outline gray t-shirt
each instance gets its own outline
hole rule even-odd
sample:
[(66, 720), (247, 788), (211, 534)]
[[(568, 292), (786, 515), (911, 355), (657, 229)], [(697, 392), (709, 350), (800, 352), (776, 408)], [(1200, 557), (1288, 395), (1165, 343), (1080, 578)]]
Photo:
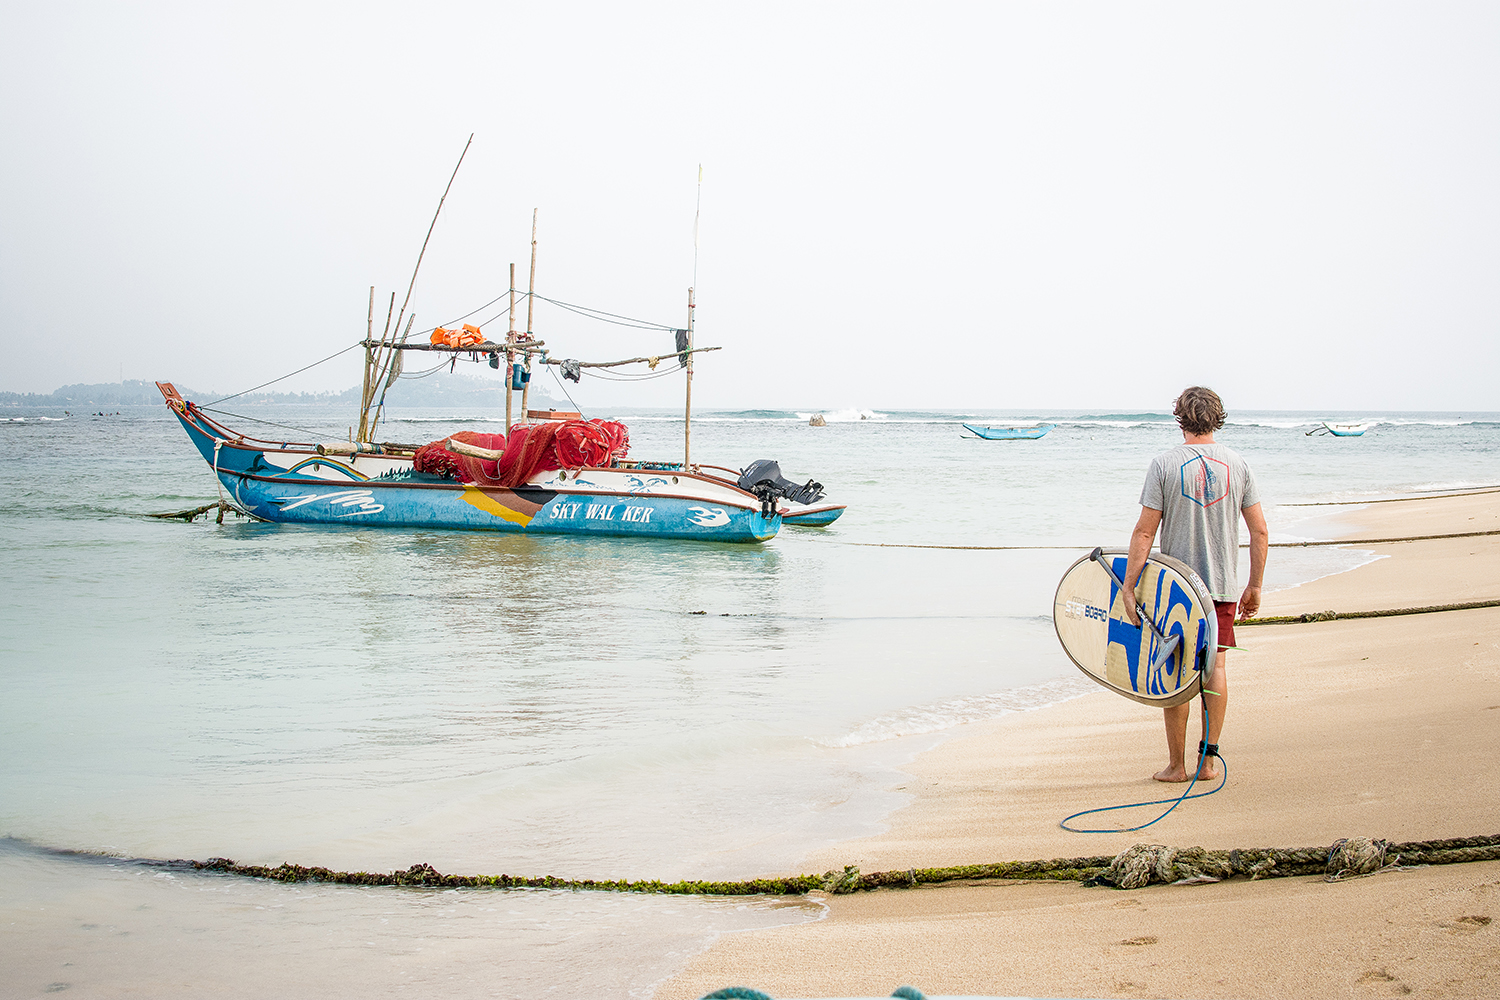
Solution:
[(1241, 511), (1261, 502), (1255, 480), (1246, 462), (1227, 446), (1216, 444), (1183, 444), (1156, 457), (1149, 467), (1140, 499), (1140, 505), (1163, 512), (1159, 543), (1160, 551), (1190, 565), (1204, 581), (1216, 601), (1238, 601), (1241, 594), (1237, 578), (1237, 568)]

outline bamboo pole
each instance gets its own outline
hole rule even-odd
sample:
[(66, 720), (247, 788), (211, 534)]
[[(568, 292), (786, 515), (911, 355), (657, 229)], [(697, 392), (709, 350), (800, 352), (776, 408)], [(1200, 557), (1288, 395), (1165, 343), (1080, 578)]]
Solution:
[(506, 433), (509, 434), (513, 421), (512, 417), (513, 407), (512, 367), (514, 362), (514, 355), (511, 347), (515, 339), (515, 265), (512, 261), (510, 266), (509, 307), (509, 329), (506, 337), (505, 366), (506, 417), (505, 421)]
[(691, 396), (693, 373), (693, 336), (695, 303), (694, 302), (694, 289), (690, 287), (688, 291), (687, 354), (684, 363), (686, 374), (686, 387), (684, 433), (684, 471), (691, 472), (690, 451), (691, 417)]
[[(425, 342), (409, 343), (399, 342), (389, 345), (392, 351), (416, 351), (447, 352), (457, 354), (484, 354), (506, 350), (506, 344), (486, 340), (477, 343), (459, 347), (442, 344), (433, 344)], [(529, 343), (518, 343), (511, 348), (518, 354), (538, 354), (544, 352), (545, 341), (536, 340)], [(476, 356), (473, 360), (479, 360)]]
[(504, 455), (504, 450), (493, 450), (473, 445), (460, 441), (449, 439), (441, 443), (444, 449), (456, 453), (491, 461), (499, 461)]
[(367, 425), (368, 406), (374, 361), (374, 352), (370, 342), (373, 338), (373, 307), (375, 287), (371, 285), (367, 317), (367, 333), (365, 349), (359, 427), (361, 440), (365, 440)]
[[(370, 423), (370, 434), (372, 438), (382, 415), (386, 395), (396, 379), (400, 376), (402, 368), (401, 355), (393, 343), (390, 352), (393, 359), (388, 372), (378, 405), (374, 416)], [(400, 341), (403, 345), (408, 337), (415, 319), (415, 313), (408, 317), (406, 329)]]
[(461, 154), (437, 207), (417, 260), (405, 299), (400, 312), (397, 317), (396, 326), (399, 330), (401, 320), (405, 315), (405, 310), (409, 304), (410, 299), (425, 251), (451, 186), (472, 142), (473, 134), (471, 134)]
[(533, 331), (533, 316), (537, 247), (537, 241), (536, 237), (538, 209), (534, 208), (531, 248), (530, 273), (527, 309), (527, 321), (526, 332), (528, 339)]
[[(637, 363), (648, 363), (661, 360), (660, 356), (653, 357), (639, 357), (607, 362), (576, 362), (580, 368), (598, 368), (615, 367)], [(680, 353), (689, 356), (693, 354), (720, 350), (722, 347), (714, 346), (702, 348), (691, 348)], [(553, 358), (546, 358), (542, 363), (549, 365), (562, 365), (565, 361)]]
[[(392, 350), (477, 355), (484, 354), (505, 349), (505, 344), (488, 341), (461, 347), (421, 343), (392, 345)], [(659, 362), (665, 357), (684, 356), (721, 350), (720, 345), (701, 348), (695, 347), (663, 356), (643, 356), (605, 362), (576, 361), (580, 368), (597, 368), (616, 367), (629, 364)], [(517, 344), (512, 349), (519, 355), (536, 355), (545, 353), (545, 341), (538, 340), (527, 344)], [(573, 359), (549, 358), (542, 359), (542, 364), (560, 366)], [(1328, 544), (1345, 544), (1340, 541)]]
[(391, 325), (394, 314), (394, 299), (395, 293), (393, 290), (388, 307), (388, 314), (375, 356), (367, 393), (362, 399), (360, 416), (361, 440), (367, 440), (373, 436), (373, 427), (369, 425), (369, 410), (374, 403), (375, 395), (386, 375), (387, 368), (393, 360), (394, 349), (388, 346), (391, 332)]
[(698, 166), (697, 188), (695, 198), (695, 213), (693, 231), (693, 281), (688, 291), (687, 345), (689, 350), (683, 360), (686, 374), (684, 436), (684, 459), (683, 468), (685, 472), (691, 472), (690, 455), (691, 396), (693, 373), (693, 339), (695, 304), (694, 297), (697, 278), (699, 243), (699, 224), (701, 216), (701, 197), (703, 174), (702, 163)]
[[(527, 305), (527, 322), (526, 338), (529, 342), (533, 334), (533, 319), (537, 248), (536, 234), (538, 209), (534, 208), (529, 285)], [(523, 421), (529, 419), (529, 377), (531, 370), (531, 354), (527, 352), (524, 358), (526, 378), (523, 382), (521, 408)]]

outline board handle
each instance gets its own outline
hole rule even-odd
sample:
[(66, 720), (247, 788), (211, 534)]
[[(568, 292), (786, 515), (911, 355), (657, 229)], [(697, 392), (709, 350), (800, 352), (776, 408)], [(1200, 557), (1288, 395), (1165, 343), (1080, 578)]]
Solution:
[[(1154, 671), (1158, 669), (1172, 657), (1181, 641), (1182, 636), (1178, 634), (1167, 636), (1160, 629), (1150, 615), (1138, 613), (1138, 616), (1156, 635), (1162, 644), (1150, 667)], [(1090, 554), (1089, 558), (1103, 569), (1120, 590), (1125, 591), (1126, 587), (1103, 556), (1102, 547), (1096, 547)]]

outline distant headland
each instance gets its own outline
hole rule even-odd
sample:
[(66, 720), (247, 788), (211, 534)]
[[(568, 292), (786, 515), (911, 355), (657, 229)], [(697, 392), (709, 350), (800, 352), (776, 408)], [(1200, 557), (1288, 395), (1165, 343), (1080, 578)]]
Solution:
[[(504, 406), (504, 381), (445, 373), (418, 380), (400, 380), (390, 389), (386, 406)], [(162, 397), (153, 382), (146, 380), (126, 380), (114, 383), (64, 385), (50, 394), (0, 392), (0, 407), (111, 407), (162, 404)], [(315, 405), (346, 404), (358, 408), (361, 388), (353, 386), (340, 392), (290, 393), (259, 391), (236, 397), (237, 405)], [(207, 402), (220, 397), (222, 393), (200, 391), (179, 385), (179, 390), (188, 399)], [(553, 404), (562, 402), (534, 384), (530, 390), (532, 402)]]

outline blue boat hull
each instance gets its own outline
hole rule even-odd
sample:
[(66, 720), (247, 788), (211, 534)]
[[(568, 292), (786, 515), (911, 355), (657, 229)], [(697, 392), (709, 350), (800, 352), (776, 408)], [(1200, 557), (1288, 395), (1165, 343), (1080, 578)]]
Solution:
[(1002, 428), (978, 427), (965, 423), (961, 425), (979, 438), (990, 440), (1032, 440), (1041, 438), (1056, 425), (1041, 425), (1031, 428)]
[(745, 542), (763, 541), (776, 535), (782, 519), (762, 517), (759, 509), (734, 508), (676, 497), (557, 492), (543, 489), (506, 489), (457, 484), (404, 486), (375, 480), (350, 484), (268, 478), (219, 472), (226, 494), (245, 511), (267, 521), (290, 523), (354, 523), (391, 527), (419, 527), (552, 534), (604, 535)]
[(719, 482), (680, 472), (588, 468), (544, 473), (516, 489), (466, 484), (413, 474), (409, 460), (379, 455), (362, 455), (343, 460), (310, 450), (312, 446), (246, 441), (209, 422), (189, 403), (167, 399), (193, 443), (214, 470), (227, 498), (256, 518), (279, 523), (354, 524), (406, 528), (436, 528), (544, 534), (598, 535), (756, 543), (774, 537), (782, 524), (780, 515), (763, 516), (759, 498)]

